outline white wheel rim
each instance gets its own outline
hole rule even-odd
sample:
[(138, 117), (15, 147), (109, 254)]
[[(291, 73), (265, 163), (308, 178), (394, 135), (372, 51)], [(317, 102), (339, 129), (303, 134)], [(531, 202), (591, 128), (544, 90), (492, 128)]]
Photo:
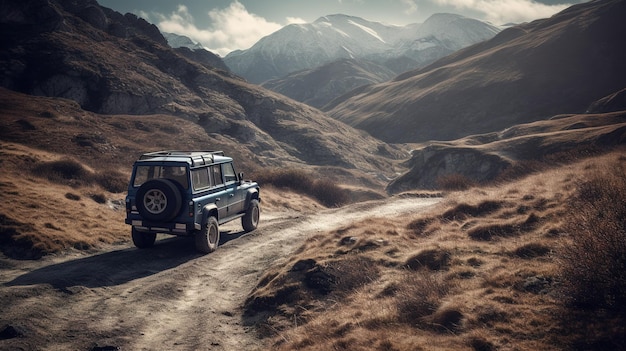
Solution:
[(159, 214), (163, 212), (167, 206), (167, 198), (161, 190), (157, 189), (151, 189), (145, 194), (143, 203), (146, 210), (152, 214)]

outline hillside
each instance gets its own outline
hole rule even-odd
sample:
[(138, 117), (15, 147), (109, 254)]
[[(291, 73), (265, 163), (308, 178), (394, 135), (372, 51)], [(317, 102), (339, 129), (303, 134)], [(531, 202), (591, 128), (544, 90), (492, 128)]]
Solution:
[(545, 119), (562, 113), (583, 113), (596, 101), (619, 91), (626, 86), (626, 70), (622, 62), (626, 61), (625, 38), (621, 33), (626, 32), (626, 2), (622, 0), (608, 0), (578, 4), (550, 18), (509, 28), (501, 32), (492, 39), (472, 46), (450, 55), (422, 69), (405, 73), (388, 82), (355, 90), (326, 106), (329, 115), (365, 131), (382, 140), (397, 143), (421, 142), (429, 140), (454, 140), (468, 135), (499, 131), (513, 125)]
[[(375, 174), (391, 167), (389, 162), (403, 155), (398, 150), (372, 138), (307, 106), (243, 81), (227, 71), (212, 66), (210, 57), (184, 49), (173, 50), (155, 26), (131, 14), (123, 15), (99, 6), (95, 1), (77, 2), (69, 0), (48, 1), (35, 0), (27, 2), (11, 2), (0, 8), (0, 22), (5, 38), (1, 43), (0, 66), (6, 67), (0, 85), (10, 90), (30, 95), (62, 98), (75, 101), (81, 109), (95, 114), (85, 114), (96, 123), (101, 117), (95, 115), (155, 115), (170, 116), (173, 124), (181, 118), (192, 123), (206, 134), (206, 148), (228, 139), (228, 149), (245, 149), (248, 154), (257, 155), (258, 165), (283, 165), (290, 164), (345, 167)], [(10, 101), (10, 91), (2, 90), (3, 99)], [(11, 104), (2, 108), (18, 108)], [(22, 141), (33, 140), (27, 136)]]
[(349, 59), (341, 59), (318, 67), (289, 74), (285, 77), (269, 80), (261, 84), (265, 88), (276, 92), (316, 108), (321, 108), (332, 100), (358, 87), (388, 81), (396, 75), (393, 71), (381, 65), (368, 61)]
[[(463, 350), (474, 351), (497, 350), (622, 350), (626, 347), (625, 320), (626, 278), (623, 270), (626, 232), (621, 224), (626, 212), (623, 197), (626, 191), (625, 159), (623, 150), (550, 168), (524, 178), (490, 187), (478, 187), (450, 193), (436, 206), (410, 215), (392, 216), (385, 214), (346, 224), (337, 229), (308, 237), (293, 254), (267, 270), (245, 302), (245, 320), (251, 320), (270, 350)], [(404, 197), (417, 200), (421, 193), (404, 193)]]
[(447, 182), (454, 179), (469, 184), (487, 184), (495, 182), (502, 178), (521, 177), (541, 169), (543, 164), (560, 164), (573, 161), (578, 154), (592, 155), (607, 151), (626, 144), (626, 111), (601, 114), (560, 115), (546, 120), (517, 125), (498, 132), (474, 135), (448, 142), (431, 142), (414, 145), (411, 158), (405, 163), (409, 170), (389, 183), (386, 190), (392, 194), (414, 189), (439, 189)]

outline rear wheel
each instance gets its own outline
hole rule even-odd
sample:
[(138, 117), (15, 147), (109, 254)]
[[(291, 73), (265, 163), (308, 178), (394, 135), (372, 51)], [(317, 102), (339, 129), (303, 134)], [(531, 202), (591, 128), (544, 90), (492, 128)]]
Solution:
[(141, 232), (132, 227), (131, 233), (133, 242), (136, 247), (142, 249), (151, 247), (154, 245), (156, 237), (156, 233), (149, 233)]
[(216, 218), (210, 215), (207, 219), (206, 223), (203, 223), (202, 229), (196, 232), (195, 237), (195, 245), (197, 250), (203, 253), (209, 253), (214, 251), (217, 249), (220, 238), (219, 226)]
[(181, 208), (182, 200), (182, 196), (178, 188), (172, 181), (165, 179), (153, 179), (143, 184), (138, 190), (136, 196), (136, 203), (137, 209), (143, 218), (154, 221), (166, 222), (172, 219), (177, 215)]
[(258, 226), (260, 215), (259, 201), (256, 199), (252, 199), (248, 208), (245, 214), (242, 218), (242, 224), (243, 230), (247, 232), (255, 230)]

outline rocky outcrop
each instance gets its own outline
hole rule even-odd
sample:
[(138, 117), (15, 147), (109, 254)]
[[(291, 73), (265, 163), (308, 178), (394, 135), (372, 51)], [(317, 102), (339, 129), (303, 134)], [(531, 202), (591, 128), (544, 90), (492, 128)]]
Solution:
[(388, 193), (396, 193), (416, 189), (435, 189), (441, 186), (440, 182), (448, 176), (459, 176), (467, 185), (484, 183), (523, 176), (542, 164), (551, 165), (562, 160), (569, 161), (578, 157), (593, 155), (626, 144), (626, 111), (602, 114), (558, 115), (548, 120), (513, 126), (499, 132), (475, 135), (454, 141), (433, 143), (413, 151), (411, 159), (406, 163), (410, 170), (392, 181), (387, 188)]
[(413, 189), (435, 189), (440, 187), (438, 183), (443, 176), (460, 175), (473, 182), (480, 183), (493, 179), (512, 163), (498, 155), (472, 148), (455, 147), (439, 145), (431, 145), (419, 150), (415, 150), (408, 164), (411, 170), (389, 183), (387, 189), (388, 193), (397, 193)]

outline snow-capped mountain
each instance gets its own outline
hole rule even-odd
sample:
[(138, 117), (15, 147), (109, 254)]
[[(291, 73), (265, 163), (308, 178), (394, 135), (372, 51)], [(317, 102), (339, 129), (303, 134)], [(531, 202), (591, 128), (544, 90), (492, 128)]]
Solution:
[(202, 45), (194, 41), (188, 37), (180, 35), (174, 33), (170, 33), (162, 32), (163, 35), (167, 41), (169, 46), (173, 48), (177, 48), (184, 47), (191, 49), (191, 50), (204, 49)]
[[(292, 72), (314, 68), (339, 59), (366, 59), (386, 65), (398, 73), (425, 65), (460, 48), (491, 38), (499, 32), (498, 28), (486, 23), (456, 15), (444, 14), (434, 15), (422, 24), (413, 24), (405, 26), (393, 26), (370, 21), (357, 17), (338, 14), (322, 17), (312, 23), (288, 25), (270, 35), (263, 38), (249, 49), (235, 51), (227, 55), (224, 60), (231, 70), (254, 83), (261, 83), (267, 80), (282, 77)], [(404, 61), (403, 65), (397, 64)]]

